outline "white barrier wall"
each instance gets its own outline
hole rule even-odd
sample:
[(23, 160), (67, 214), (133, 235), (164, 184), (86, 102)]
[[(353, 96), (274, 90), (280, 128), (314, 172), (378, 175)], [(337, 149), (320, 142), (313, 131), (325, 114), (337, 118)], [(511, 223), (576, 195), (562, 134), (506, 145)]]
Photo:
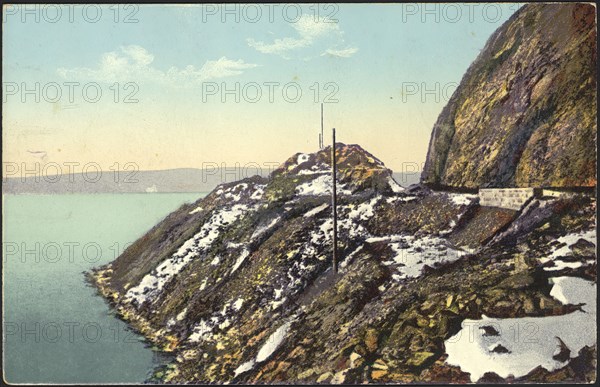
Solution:
[(501, 188), (497, 189), (479, 189), (479, 204), (482, 206), (499, 207), (514, 210), (520, 210), (525, 202), (535, 195), (535, 188)]
[(541, 197), (553, 197), (557, 198), (568, 197), (572, 196), (575, 194), (572, 192), (562, 191), (550, 189), (544, 189), (543, 188)]

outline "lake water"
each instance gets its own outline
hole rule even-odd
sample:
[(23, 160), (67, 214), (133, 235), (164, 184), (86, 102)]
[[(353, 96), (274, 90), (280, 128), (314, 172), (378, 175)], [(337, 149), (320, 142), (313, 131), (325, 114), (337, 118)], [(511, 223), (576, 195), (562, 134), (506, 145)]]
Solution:
[(7, 195), (3, 196), (3, 326), (4, 336), (3, 360), (4, 380), (13, 383), (139, 383), (145, 381), (156, 366), (164, 363), (165, 356), (151, 350), (139, 335), (135, 334), (109, 310), (108, 306), (85, 281), (83, 272), (114, 260), (127, 244), (134, 241), (182, 203), (194, 201), (205, 194), (185, 193), (181, 194)]

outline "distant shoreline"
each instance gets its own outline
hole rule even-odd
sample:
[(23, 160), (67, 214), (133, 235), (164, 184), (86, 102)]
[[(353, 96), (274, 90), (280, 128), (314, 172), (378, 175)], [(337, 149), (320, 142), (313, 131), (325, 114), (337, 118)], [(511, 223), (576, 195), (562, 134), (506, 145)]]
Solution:
[[(150, 171), (138, 171), (131, 180), (115, 181), (113, 171), (100, 172), (98, 178), (92, 175), (92, 179), (81, 173), (46, 176), (3, 177), (2, 186), (2, 194), (21, 194), (44, 195), (71, 194), (135, 193), (208, 193), (221, 184), (234, 182), (253, 175), (269, 176), (260, 170), (248, 170), (243, 177), (218, 171), (197, 169), (172, 169), (174, 170)], [(421, 175), (417, 172), (412, 173), (393, 173), (394, 178), (401, 186), (406, 187), (419, 182)]]

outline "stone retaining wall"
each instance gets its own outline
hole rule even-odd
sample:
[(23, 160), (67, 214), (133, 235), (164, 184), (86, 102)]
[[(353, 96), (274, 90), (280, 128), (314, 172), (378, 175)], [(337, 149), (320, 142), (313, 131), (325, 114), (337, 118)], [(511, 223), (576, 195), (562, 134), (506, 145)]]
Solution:
[(537, 194), (539, 190), (534, 188), (500, 188), (498, 189), (479, 189), (479, 204), (482, 206), (496, 207), (509, 209), (519, 211), (525, 202), (527, 202), (532, 197)]

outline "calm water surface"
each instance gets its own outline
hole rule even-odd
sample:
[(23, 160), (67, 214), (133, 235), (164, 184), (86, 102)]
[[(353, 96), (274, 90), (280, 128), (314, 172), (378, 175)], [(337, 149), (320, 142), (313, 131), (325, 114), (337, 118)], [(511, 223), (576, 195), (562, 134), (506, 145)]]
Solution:
[(3, 328), (4, 333), (3, 366), (5, 380), (12, 383), (140, 383), (147, 379), (154, 368), (164, 362), (164, 357), (150, 349), (140, 336), (130, 331), (124, 323), (116, 318), (107, 305), (84, 280), (83, 272), (114, 260), (126, 247), (168, 214), (186, 202), (192, 202), (205, 195), (200, 193), (177, 194), (5, 195), (3, 199), (4, 216), (3, 221)]

